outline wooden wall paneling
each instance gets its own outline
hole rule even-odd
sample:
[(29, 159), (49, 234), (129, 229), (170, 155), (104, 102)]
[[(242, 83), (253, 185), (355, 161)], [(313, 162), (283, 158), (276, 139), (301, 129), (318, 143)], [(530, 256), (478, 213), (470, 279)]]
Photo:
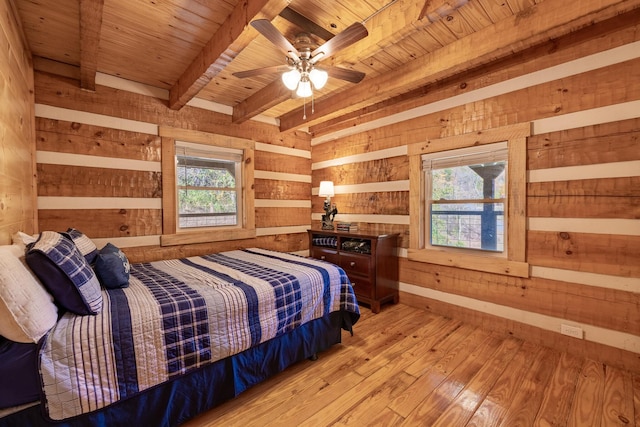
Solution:
[(314, 186), (319, 185), (320, 181), (327, 180), (333, 181), (335, 185), (357, 184), (405, 180), (409, 180), (409, 171), (405, 156), (396, 156), (376, 160), (350, 163), (338, 166), (316, 170), (313, 175), (312, 180)]
[(540, 345), (602, 362), (612, 366), (618, 366), (636, 372), (640, 371), (640, 359), (636, 353), (589, 341), (580, 341), (578, 346), (575, 340), (569, 340), (556, 332), (550, 331), (526, 324), (518, 321), (484, 313), (478, 311), (401, 291), (400, 299), (404, 304), (454, 318), (490, 330), (504, 332)]
[(529, 217), (574, 218), (615, 218), (640, 219), (640, 176), (634, 177), (586, 179), (567, 181), (537, 182), (528, 184), (528, 192), (527, 211)]
[(196, 130), (221, 135), (225, 135), (284, 146), (294, 146), (301, 149), (306, 144), (304, 135), (300, 132), (281, 134), (276, 126), (254, 121), (248, 121), (241, 125), (233, 125), (229, 116), (224, 114), (189, 106), (184, 107), (178, 111), (167, 108), (167, 101), (135, 93), (103, 86), (97, 84), (95, 92), (83, 91), (79, 88), (76, 80), (39, 72), (35, 72), (35, 102), (75, 110), (138, 121), (176, 128)]
[(4, 174), (0, 174), (0, 244), (11, 244), (11, 235), (17, 231), (21, 231), (23, 227), (29, 225), (28, 218), (25, 214), (24, 208), (29, 207), (31, 202), (29, 199), (25, 200), (22, 187), (22, 181), (16, 179)]
[(302, 225), (308, 225), (310, 220), (311, 213), (311, 209), (307, 208), (296, 208), (288, 207), (284, 208), (272, 207), (257, 207), (255, 209), (256, 227), (260, 228), (273, 227), (278, 227)]
[(640, 294), (623, 291), (540, 278), (523, 279), (459, 269), (438, 265), (412, 262), (403, 258), (400, 262), (400, 281), (452, 294), (468, 297), (530, 312), (542, 314), (609, 329), (632, 333), (640, 331), (640, 315), (637, 311), (637, 307), (640, 302)]
[(530, 138), (528, 145), (528, 169), (532, 170), (561, 167), (638, 160), (640, 160), (640, 118), (638, 118), (573, 129), (563, 131), (535, 135)]
[[(381, 192), (354, 193), (346, 194), (338, 194), (331, 198), (333, 204), (335, 203), (340, 213), (382, 215), (409, 215), (409, 191), (387, 191)], [(324, 201), (324, 197), (312, 197), (312, 212), (323, 212)]]
[(257, 178), (255, 181), (255, 193), (256, 199), (281, 200), (307, 200), (311, 194), (311, 184), (304, 182), (287, 181), (266, 179), (261, 179)]
[(107, 157), (160, 162), (161, 158), (161, 136), (117, 129), (113, 129), (81, 123), (37, 117), (36, 121), (37, 137), (37, 150), (44, 151), (61, 152), (74, 154), (93, 155)]
[(34, 232), (37, 225), (36, 203), (34, 119), (32, 63), (30, 51), (24, 35), (17, 9), (13, 1), (4, 1), (0, 6), (0, 127), (0, 213), (0, 244), (11, 244), (11, 235), (17, 231)]
[(295, 174), (308, 175), (311, 167), (311, 160), (307, 158), (277, 153), (262, 151), (257, 151), (254, 168), (258, 170), (283, 173), (291, 173)]
[(92, 197), (125, 197), (148, 198), (162, 198), (162, 176), (161, 172), (117, 169), (105, 169), (77, 166), (44, 164), (40, 163), (37, 167), (38, 177), (38, 196)]
[(2, 71), (6, 73), (8, 72), (15, 73), (18, 78), (15, 82), (20, 84), (6, 86), (7, 89), (25, 90), (23, 83), (29, 82), (32, 74), (32, 57), (29, 49), (29, 45), (23, 30), (23, 25), (21, 21), (19, 12), (14, 1), (12, 0), (3, 3), (0, 7), (2, 14), (0, 20), (0, 38), (3, 48), (0, 52), (0, 55), (7, 60), (5, 67), (2, 67)]
[(39, 219), (40, 231), (48, 230), (53, 231), (65, 231), (69, 228), (76, 228), (91, 238), (133, 237), (137, 236), (158, 235), (162, 234), (162, 210), (158, 209), (46, 209), (39, 211)]
[(393, 127), (389, 128), (385, 127), (354, 135), (325, 142), (312, 147), (312, 160), (314, 163), (355, 155), (406, 145), (407, 141), (404, 136), (404, 132)]
[(533, 265), (627, 277), (640, 277), (640, 265), (638, 261), (640, 257), (640, 236), (636, 236), (565, 232), (535, 231), (530, 230), (527, 234), (527, 252), (529, 262)]

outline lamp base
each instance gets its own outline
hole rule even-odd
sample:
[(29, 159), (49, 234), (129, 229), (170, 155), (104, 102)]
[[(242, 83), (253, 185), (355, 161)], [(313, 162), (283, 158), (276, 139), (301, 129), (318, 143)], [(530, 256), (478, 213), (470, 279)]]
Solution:
[(329, 220), (327, 221), (323, 221), (322, 224), (322, 229), (325, 230), (334, 230), (334, 228), (333, 221)]
[(322, 217), (322, 230), (334, 230), (333, 220), (338, 211), (335, 204), (331, 204), (328, 197), (324, 204), (325, 213)]

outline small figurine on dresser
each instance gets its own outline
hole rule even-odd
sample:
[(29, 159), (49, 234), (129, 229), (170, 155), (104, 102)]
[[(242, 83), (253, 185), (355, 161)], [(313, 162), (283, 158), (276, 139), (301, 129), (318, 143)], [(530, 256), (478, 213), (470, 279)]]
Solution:
[(331, 204), (330, 200), (325, 200), (324, 205), (324, 209), (325, 213), (322, 217), (322, 229), (329, 230), (334, 230), (333, 220), (338, 211), (335, 204)]

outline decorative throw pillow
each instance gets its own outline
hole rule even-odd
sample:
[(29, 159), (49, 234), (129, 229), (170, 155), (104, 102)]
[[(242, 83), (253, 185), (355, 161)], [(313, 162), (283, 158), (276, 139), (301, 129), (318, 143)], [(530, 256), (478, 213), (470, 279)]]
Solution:
[(126, 256), (121, 250), (111, 243), (107, 243), (100, 251), (96, 259), (94, 267), (97, 276), (101, 284), (105, 287), (110, 289), (128, 287), (129, 283), (129, 278), (130, 264)]
[(72, 240), (80, 252), (85, 258), (90, 265), (94, 263), (96, 258), (98, 254), (98, 251), (96, 246), (91, 239), (81, 232), (73, 228), (69, 228), (65, 233), (61, 233)]
[(37, 343), (57, 322), (58, 313), (52, 297), (38, 281), (26, 265), (24, 259), (24, 249), (19, 245), (0, 246), (0, 335), (17, 342), (28, 343)]
[(96, 314), (101, 311), (103, 303), (100, 284), (92, 268), (81, 254), (73, 242), (59, 233), (44, 230), (36, 242), (29, 246), (26, 256), (27, 263), (53, 296), (56, 303), (74, 313), (82, 315), (87, 314)]

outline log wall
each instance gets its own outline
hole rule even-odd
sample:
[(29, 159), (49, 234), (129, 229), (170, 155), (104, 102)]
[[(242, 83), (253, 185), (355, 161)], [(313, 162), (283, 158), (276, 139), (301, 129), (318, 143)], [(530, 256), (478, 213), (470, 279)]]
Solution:
[[(400, 301), (539, 342), (639, 372), (640, 366), (640, 42), (639, 14), (631, 13), (531, 49), (519, 56), (445, 80), (422, 91), (422, 95), (380, 112), (351, 120), (348, 127), (317, 127), (312, 144), (312, 186), (316, 195), (320, 180), (334, 180), (337, 194), (333, 199), (339, 211), (336, 219), (401, 234), (400, 265)], [(532, 123), (533, 135), (528, 139), (526, 260), (530, 266), (529, 278), (518, 278), (407, 260), (406, 249), (409, 245), (409, 180), (408, 144), (519, 123)], [(559, 334), (561, 323), (583, 328), (584, 340)], [(312, 197), (313, 223), (320, 224), (323, 198)]]
[(20, 230), (32, 233), (36, 229), (34, 152), (33, 89), (33, 69), (31, 55), (22, 30), (16, 7), (12, 1), (2, 1), (0, 5), (0, 245), (10, 244), (12, 234)]
[[(178, 111), (167, 108), (166, 92), (134, 85), (115, 78), (98, 75), (96, 92), (82, 91), (74, 75), (77, 70), (69, 68), (66, 73), (69, 77), (48, 73), (46, 63), (35, 72), (36, 147), (38, 184), (38, 217), (40, 230), (65, 230), (72, 226), (85, 233), (100, 245), (111, 242), (122, 248), (131, 261), (146, 261), (170, 257), (180, 257), (245, 247), (257, 246), (291, 252), (305, 252), (307, 248), (306, 230), (309, 226), (311, 213), (310, 137), (302, 132), (281, 135), (274, 124), (252, 121), (239, 125), (232, 125), (230, 115), (218, 112), (204, 101), (199, 107), (187, 106)], [(161, 247), (159, 242), (162, 229), (162, 183), (161, 158), (161, 138), (158, 133), (158, 126), (169, 126), (255, 140), (256, 238), (203, 244)]]

